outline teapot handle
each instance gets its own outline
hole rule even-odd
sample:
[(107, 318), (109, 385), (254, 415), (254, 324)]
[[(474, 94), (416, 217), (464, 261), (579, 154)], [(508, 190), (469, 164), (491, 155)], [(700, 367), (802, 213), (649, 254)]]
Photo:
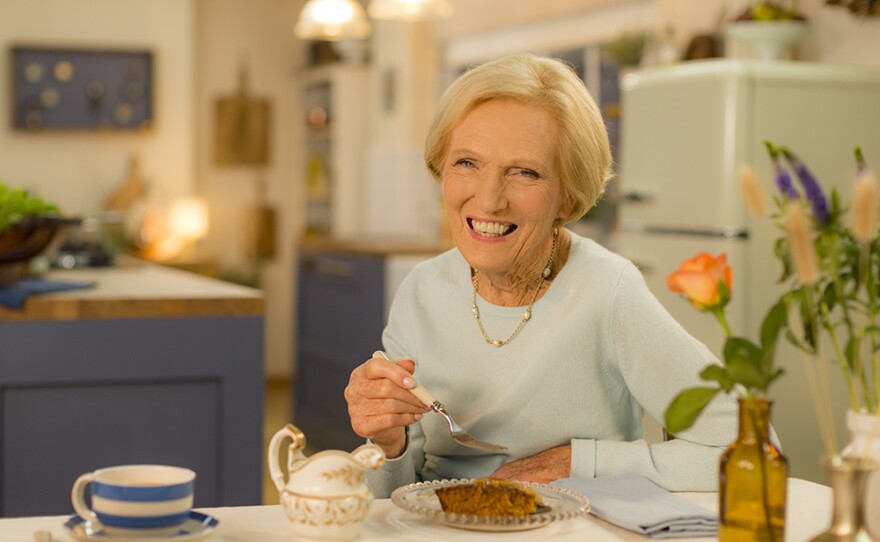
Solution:
[(270, 476), (274, 484), (280, 493), (284, 489), (285, 485), (284, 473), (279, 464), (279, 455), (281, 443), (284, 439), (289, 437), (293, 442), (289, 449), (289, 453), (295, 450), (300, 450), (304, 448), (306, 444), (306, 439), (304, 433), (292, 424), (288, 424), (274, 434), (270, 442), (268, 448), (267, 464), (270, 472)]

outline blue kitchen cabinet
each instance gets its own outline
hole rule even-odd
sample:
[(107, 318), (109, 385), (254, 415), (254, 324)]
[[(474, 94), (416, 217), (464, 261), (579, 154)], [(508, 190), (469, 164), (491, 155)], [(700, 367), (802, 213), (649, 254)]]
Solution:
[(352, 431), (343, 393), (353, 369), (371, 357), (372, 352), (381, 347), (381, 335), (385, 321), (384, 257), (376, 254), (363, 254), (317, 249), (305, 249), (300, 252), (298, 266), (297, 371), (295, 388), (294, 415), (295, 424), (305, 433), (309, 445), (318, 449), (335, 449), (350, 450), (365, 442)]
[(296, 372), (293, 414), (296, 425), (305, 433), (309, 446), (318, 449), (340, 449), (348, 451), (364, 443), (364, 439), (356, 435), (351, 428), (344, 391), (353, 369), (370, 358), (373, 352), (382, 347), (381, 339), (393, 298), (400, 284), (415, 265), (448, 249), (448, 245), (442, 240), (365, 238), (348, 238), (344, 240), (319, 237), (304, 237), (298, 246), (297, 290)]
[(52, 272), (55, 279), (95, 281), (95, 288), (31, 298), (22, 311), (0, 308), (0, 514), (5, 517), (71, 514), (70, 489), (78, 475), (104, 467), (123, 464), (167, 464), (190, 468), (196, 472), (195, 507), (254, 505), (261, 503), (264, 341), (263, 300), (261, 292), (182, 272), (153, 266), (134, 267)]

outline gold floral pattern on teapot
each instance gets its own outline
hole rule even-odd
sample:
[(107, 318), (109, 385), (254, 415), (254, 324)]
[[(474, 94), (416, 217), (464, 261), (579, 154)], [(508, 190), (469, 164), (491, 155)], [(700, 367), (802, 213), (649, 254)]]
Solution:
[[(295, 426), (288, 424), (273, 436), (268, 449), (268, 463), (271, 477), (280, 494), (281, 503), (295, 533), (303, 537), (341, 540), (354, 538), (359, 533), (374, 497), (365, 483), (365, 470), (379, 468), (386, 458), (380, 448), (372, 444), (363, 445), (351, 453), (334, 450), (321, 451), (308, 458), (303, 453), (306, 443), (305, 435)], [(282, 442), (290, 438), (287, 457), (287, 482), (279, 464), (279, 454)]]

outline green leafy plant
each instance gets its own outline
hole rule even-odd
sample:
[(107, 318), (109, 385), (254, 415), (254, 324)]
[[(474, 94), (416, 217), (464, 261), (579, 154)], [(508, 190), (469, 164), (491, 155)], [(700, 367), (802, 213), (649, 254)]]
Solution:
[[(788, 235), (776, 241), (775, 252), (784, 265), (781, 280), (788, 288), (792, 311), (799, 315), (799, 326), (791, 327), (786, 335), (790, 342), (814, 359), (826, 359), (824, 348), (828, 348), (835, 365), (839, 366), (847, 388), (851, 411), (877, 414), (880, 410), (880, 242), (878, 238), (878, 215), (880, 211), (880, 189), (876, 178), (867, 166), (859, 147), (855, 151), (857, 169), (851, 208), (844, 208), (834, 189), (827, 198), (818, 181), (803, 162), (789, 150), (766, 143), (776, 168), (776, 182), (781, 194), (777, 199)], [(803, 186), (803, 196), (793, 188), (790, 178), (781, 163), (784, 158), (791, 166)], [(791, 223), (800, 214), (804, 231), (793, 231)]]
[(24, 189), (11, 188), (0, 181), (0, 233), (12, 227), (26, 217), (51, 214), (55, 215), (59, 213), (59, 208), (55, 205), (46, 202), (42, 199), (31, 195)]
[(645, 52), (653, 40), (653, 36), (650, 32), (644, 31), (645, 32), (625, 33), (620, 35), (611, 41), (602, 46), (602, 50), (606, 56), (615, 61), (621, 66), (638, 66)]

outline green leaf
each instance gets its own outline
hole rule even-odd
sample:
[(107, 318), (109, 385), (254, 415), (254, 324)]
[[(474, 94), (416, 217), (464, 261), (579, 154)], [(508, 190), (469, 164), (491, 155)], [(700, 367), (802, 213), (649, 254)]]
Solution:
[(724, 354), (727, 373), (733, 381), (750, 389), (754, 388), (763, 389), (767, 374), (763, 371), (762, 364), (763, 353), (761, 349), (746, 339), (738, 337), (728, 337), (724, 347)]
[(745, 358), (747, 357), (738, 356), (728, 360), (727, 366), (728, 372), (734, 381), (750, 389), (758, 389), (766, 391), (767, 374), (763, 371), (760, 364), (760, 360)]
[(832, 311), (835, 307), (837, 303), (837, 294), (833, 283), (829, 283), (826, 287), (823, 293), (823, 301), (827, 306), (829, 311)]
[(786, 237), (781, 237), (776, 240), (773, 251), (776, 257), (781, 263), (783, 268), (780, 276), (777, 280), (781, 283), (791, 277), (793, 272), (788, 254), (788, 243)]
[(808, 348), (806, 344), (802, 341), (790, 330), (786, 330), (785, 335), (788, 341), (797, 348), (803, 352), (813, 355), (814, 351), (812, 349)]
[(703, 380), (718, 382), (723, 391), (728, 392), (732, 389), (735, 383), (729, 374), (725, 367), (719, 365), (711, 364), (701, 371), (700, 376)]
[(840, 197), (838, 192), (836, 188), (832, 188), (830, 192), (830, 197), (831, 203), (829, 216), (835, 217), (841, 213), (841, 208)]
[[(804, 340), (811, 349), (815, 351), (817, 338), (814, 337), (813, 328), (813, 322), (814, 316), (808, 309), (805, 303), (801, 302), (800, 305), (801, 319), (803, 326), (803, 334)], [(801, 292), (804, 288), (800, 288)], [(802, 296), (800, 300), (804, 300)]]
[(694, 387), (684, 390), (675, 397), (667, 409), (664, 417), (667, 432), (675, 434), (683, 431), (692, 426), (704, 409), (722, 389), (718, 388)]
[(759, 363), (762, 356), (761, 349), (745, 338), (731, 336), (726, 339), (723, 353), (725, 361), (729, 366), (729, 361), (736, 358), (744, 358)]
[(775, 354), (775, 348), (780, 331), (787, 326), (787, 308), (783, 297), (770, 309), (764, 319), (761, 329), (762, 361), (762, 366), (765, 371), (772, 370)]
[(854, 371), (855, 365), (855, 360), (859, 353), (859, 348), (860, 342), (859, 338), (855, 337), (850, 337), (847, 343), (845, 352), (846, 360), (850, 372)]

